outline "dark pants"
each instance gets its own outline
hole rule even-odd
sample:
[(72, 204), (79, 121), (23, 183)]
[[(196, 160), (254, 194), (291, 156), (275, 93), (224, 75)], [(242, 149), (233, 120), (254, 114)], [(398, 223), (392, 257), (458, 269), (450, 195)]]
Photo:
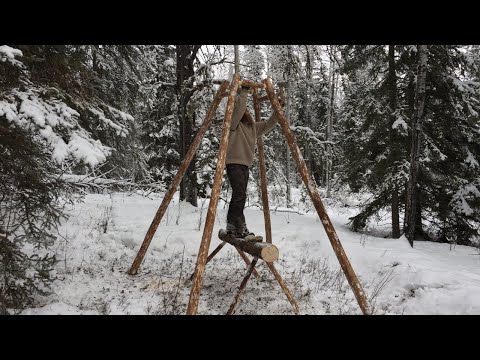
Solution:
[(236, 164), (226, 164), (227, 171), (227, 175), (232, 188), (232, 196), (231, 198), (227, 216), (227, 222), (234, 225), (239, 229), (240, 224), (245, 223), (245, 218), (243, 212), (246, 200), (246, 193), (249, 174), (249, 169), (246, 165)]

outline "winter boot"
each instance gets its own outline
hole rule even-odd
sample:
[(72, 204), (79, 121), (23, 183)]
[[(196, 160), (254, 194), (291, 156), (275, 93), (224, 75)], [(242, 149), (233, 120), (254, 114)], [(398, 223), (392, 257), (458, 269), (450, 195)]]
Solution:
[(227, 234), (228, 234), (232, 236), (237, 237), (237, 229), (235, 225), (227, 222), (227, 229), (226, 227)]
[(245, 223), (242, 223), (237, 231), (238, 237), (243, 238), (247, 241), (258, 242), (264, 241), (262, 236), (256, 236), (253, 232), (249, 231)]

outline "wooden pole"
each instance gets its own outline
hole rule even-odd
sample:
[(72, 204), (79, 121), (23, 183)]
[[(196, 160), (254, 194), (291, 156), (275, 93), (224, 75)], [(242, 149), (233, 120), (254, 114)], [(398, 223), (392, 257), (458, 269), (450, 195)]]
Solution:
[(243, 292), (255, 266), (258, 260), (259, 259), (255, 257), (251, 263), (246, 275), (242, 281), (240, 286), (234, 299), (234, 301), (229, 308), (227, 315), (232, 315), (234, 312), (236, 306), (240, 297)]
[[(208, 257), (206, 263), (207, 264), (212, 260), (215, 255), (225, 246), (226, 242), (223, 242), (217, 246), (214, 250)], [(193, 272), (189, 279), (190, 281), (193, 280), (194, 276), (194, 272)]]
[[(241, 80), (239, 84), (239, 86), (241, 86), (259, 89), (262, 89), (266, 86), (262, 83), (260, 83), (249, 80)], [(215, 79), (211, 82), (214, 84), (221, 84), (224, 80)], [(265, 101), (268, 100), (266, 97), (265, 99), (261, 101)]]
[[(236, 247), (234, 247), (242, 258), (248, 267), (251, 263), (249, 259), (245, 253), (243, 251)], [(253, 273), (258, 279), (259, 275), (255, 268), (253, 272)]]
[[(206, 264), (208, 264), (213, 258), (227, 243), (228, 242), (222, 241), (207, 258)], [(247, 266), (247, 269), (250, 264), (250, 261), (243, 251), (237, 248), (235, 248), (245, 262)], [(192, 281), (194, 277), (194, 271), (188, 280)], [(260, 275), (254, 269), (254, 274), (257, 278)]]
[(273, 264), (273, 263), (266, 262), (267, 265), (277, 281), (291, 304), (296, 315), (297, 314), (299, 313), (299, 307), (295, 299), (292, 294), (289, 290), (281, 276), (276, 269)]
[(190, 164), (199, 145), (212, 121), (216, 111), (228, 86), (228, 82), (224, 81), (218, 89), (213, 102), (205, 118), (194, 139), (171, 184), (161, 204), (156, 213), (146, 234), (143, 242), (131, 267), (128, 272), (129, 275), (133, 275), (137, 274), (138, 269), (142, 261), (157, 229), (173, 196), (177, 189), (187, 169)]
[(234, 61), (235, 73), (238, 74), (239, 74), (239, 60), (240, 62), (239, 55), (239, 47), (238, 45), (234, 45)]
[(334, 228), (324, 207), (317, 189), (308, 171), (307, 167), (296, 142), (292, 132), (288, 124), (288, 121), (282, 111), (279, 103), (275, 96), (271, 81), (268, 77), (264, 83), (273, 108), (279, 120), (281, 127), (296, 163), (300, 174), (326, 232), (335, 253), (359, 304), (363, 314), (369, 314), (368, 302), (361, 285), (347, 257)]
[(221, 229), (218, 235), (220, 239), (227, 242), (245, 252), (255, 257), (258, 257), (267, 262), (272, 262), (277, 260), (279, 255), (278, 248), (274, 245), (269, 243), (263, 242), (253, 242), (238, 238), (231, 237), (224, 229)]
[[(291, 204), (291, 174), (289, 146), (287, 143), (286, 150), (286, 190), (287, 204), (287, 208), (290, 208)], [(290, 97), (291, 99), (290, 92), (290, 82), (291, 81), (287, 80), (286, 85), (286, 99), (287, 125), (289, 128), (290, 124)], [(267, 95), (268, 97), (268, 92)]]
[(236, 94), (240, 78), (238, 73), (233, 76), (229, 91), (230, 92), (225, 113), (224, 123), (222, 131), (218, 157), (214, 178), (209, 207), (207, 213), (206, 221), (197, 259), (195, 273), (187, 308), (187, 315), (195, 315), (197, 312), (200, 293), (203, 281), (203, 277), (215, 219), (219, 197), (220, 190), (223, 179), (226, 155), (230, 132), (231, 121), (233, 112)]
[[(222, 242), (222, 243), (218, 245), (216, 249), (209, 255), (207, 259), (207, 263), (223, 248), (226, 243), (227, 242)], [(193, 276), (192, 277), (193, 279)]]
[[(259, 95), (258, 99), (258, 103), (259, 102), (262, 103), (260, 102), (270, 101), (269, 97), (267, 96), (269, 95), (267, 95), (260, 97)], [(279, 99), (283, 99), (285, 102), (285, 96), (283, 93), (283, 95), (279, 95)], [(284, 94), (284, 91), (282, 87), (281, 89), (281, 91), (282, 89)]]
[[(264, 218), (266, 238), (267, 243), (272, 243), (271, 223), (269, 207), (268, 195), (267, 186), (266, 171), (265, 156), (264, 150), (263, 135), (257, 139), (259, 163), (261, 180), (261, 190)], [(253, 99), (254, 101), (254, 106), (255, 118), (256, 122), (261, 122), (260, 105), (258, 99), (258, 90), (254, 89)]]
[(259, 89), (263, 89), (265, 87), (264, 84), (248, 80), (243, 80), (240, 82), (240, 86)]

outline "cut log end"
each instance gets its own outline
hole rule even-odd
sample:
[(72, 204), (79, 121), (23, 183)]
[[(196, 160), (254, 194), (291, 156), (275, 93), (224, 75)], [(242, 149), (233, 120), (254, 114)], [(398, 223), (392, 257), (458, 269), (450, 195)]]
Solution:
[(279, 253), (278, 248), (274, 245), (270, 243), (262, 242), (255, 242), (247, 241), (241, 238), (231, 237), (224, 229), (220, 229), (218, 235), (220, 239), (253, 256), (260, 258), (265, 261), (270, 263), (275, 261), (279, 258)]
[(264, 247), (261, 251), (261, 257), (264, 261), (269, 262), (273, 262), (277, 260), (279, 256), (279, 252), (277, 247), (273, 245), (272, 246), (266, 247)]

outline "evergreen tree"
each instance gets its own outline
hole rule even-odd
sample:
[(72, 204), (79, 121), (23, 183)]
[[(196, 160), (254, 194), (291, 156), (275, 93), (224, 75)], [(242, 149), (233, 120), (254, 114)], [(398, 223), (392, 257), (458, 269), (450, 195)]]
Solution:
[(149, 100), (145, 105), (142, 127), (142, 141), (148, 164), (149, 171), (154, 180), (164, 182), (167, 186), (172, 180), (181, 162), (180, 151), (179, 123), (176, 115), (177, 99), (175, 91), (175, 47), (167, 46), (151, 46), (146, 49), (152, 68), (149, 72), (150, 76), (146, 80), (145, 91)]
[(398, 238), (399, 220), (398, 214), (400, 204), (398, 192), (403, 191), (407, 178), (406, 149), (405, 145), (408, 134), (407, 118), (404, 107), (397, 100), (397, 70), (394, 45), (378, 46), (346, 46), (342, 48), (342, 63), (343, 86), (345, 94), (343, 107), (340, 116), (340, 122), (343, 129), (343, 139), (344, 161), (341, 169), (343, 182), (349, 185), (353, 192), (366, 191), (372, 192), (372, 197), (364, 206), (361, 212), (352, 219), (353, 228), (358, 229), (365, 226), (368, 218), (378, 214), (380, 210), (387, 208), (391, 209), (394, 236)]
[(426, 224), (427, 231), (434, 239), (462, 244), (469, 244), (479, 236), (480, 220), (480, 183), (479, 170), (480, 148), (477, 138), (480, 132), (479, 115), (480, 110), (478, 78), (474, 78), (479, 64), (475, 63), (464, 47), (458, 46), (433, 45), (428, 47), (428, 56), (425, 119), (422, 130), (422, 144), (420, 162), (419, 188), (421, 193), (422, 218)]
[[(406, 188), (410, 158), (411, 133), (415, 110), (415, 78), (417, 62), (417, 48), (413, 46), (396, 46), (392, 56), (391, 46), (345, 46), (342, 51), (345, 98), (341, 114), (343, 129), (343, 146), (345, 158), (342, 170), (343, 181), (347, 183), (353, 191), (369, 191), (373, 195), (359, 214), (351, 219), (354, 230), (365, 226), (368, 218), (379, 213), (383, 209), (392, 209), (395, 194), (399, 195), (397, 203), (400, 211), (405, 204)], [(469, 244), (478, 234), (478, 155), (478, 144), (472, 140), (478, 132), (478, 83), (474, 81), (476, 68), (473, 53), (469, 55), (463, 47), (435, 45), (428, 47), (428, 62), (426, 80), (425, 120), (422, 126), (422, 142), (420, 146), (418, 192), (416, 216), (416, 233), (428, 239)]]
[(304, 158), (310, 170), (312, 175), (319, 185), (323, 183), (323, 165), (326, 153), (325, 140), (326, 142), (326, 129), (329, 101), (329, 96), (328, 91), (329, 87), (328, 80), (324, 72), (325, 70), (321, 57), (322, 53), (319, 47), (309, 45), (299, 47), (299, 55), (305, 65), (301, 69), (300, 75), (292, 92), (293, 96), (292, 101), (293, 113), (296, 114), (295, 125), (293, 128), (298, 143), (301, 149), (304, 149)]
[(123, 179), (130, 179), (134, 182), (148, 177), (145, 154), (139, 141), (141, 128), (140, 120), (144, 115), (144, 111), (150, 94), (145, 90), (144, 81), (150, 76), (152, 68), (145, 46), (115, 45), (98, 46), (94, 45), (84, 49), (87, 55), (87, 65), (93, 74), (91, 84), (100, 100), (105, 103), (130, 115), (121, 120), (122, 124), (126, 128), (125, 136), (120, 137), (110, 133), (101, 132), (96, 135), (96, 127), (90, 130), (98, 139), (114, 148), (108, 163), (103, 169), (107, 171), (111, 170), (110, 176)]
[(259, 81), (263, 80), (263, 75), (265, 67), (265, 58), (261, 48), (259, 45), (244, 45), (244, 50), (242, 54), (243, 63), (247, 66), (241, 69), (242, 78), (249, 79), (255, 81)]
[(0, 252), (1, 262), (0, 307), (4, 313), (8, 307), (19, 309), (32, 303), (35, 294), (47, 292), (49, 283), (52, 279), (50, 275), (54, 262), (54, 257), (48, 250), (55, 237), (55, 228), (62, 216), (62, 201), (71, 199), (69, 186), (63, 181), (62, 173), (88, 166), (92, 168), (105, 161), (112, 152), (116, 137), (125, 137), (128, 133), (128, 124), (133, 121), (132, 116), (117, 108), (117, 104), (103, 97), (95, 85), (98, 85), (89, 56), (89, 48), (80, 46), (39, 46), (0, 47), (0, 148), (3, 155), (0, 164), (1, 177), (0, 196)]

